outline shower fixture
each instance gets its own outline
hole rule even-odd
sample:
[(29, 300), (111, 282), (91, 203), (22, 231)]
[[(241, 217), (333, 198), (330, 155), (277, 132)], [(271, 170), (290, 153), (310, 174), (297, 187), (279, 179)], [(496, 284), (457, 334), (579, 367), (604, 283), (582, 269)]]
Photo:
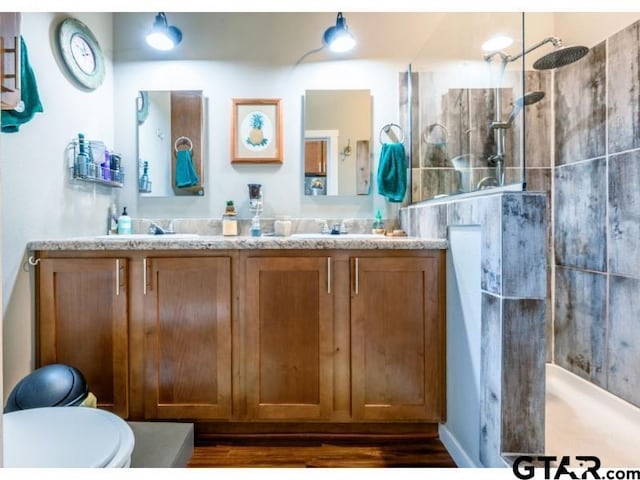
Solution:
[(542, 91), (536, 91), (528, 92), (514, 102), (514, 108), (506, 121), (502, 121), (502, 106), (500, 90), (507, 63), (515, 61), (536, 49), (548, 43), (552, 43), (555, 48), (552, 52), (546, 54), (534, 62), (533, 66), (534, 70), (545, 70), (559, 68), (579, 60), (590, 51), (586, 46), (563, 46), (560, 38), (552, 36), (546, 38), (513, 56), (500, 51), (488, 52), (483, 59), (489, 64), (497, 55), (501, 61), (499, 80), (494, 89), (495, 120), (491, 123), (490, 128), (494, 132), (495, 153), (487, 158), (489, 166), (495, 166), (495, 177), (485, 177), (478, 184), (478, 190), (487, 186), (503, 186), (504, 182), (505, 130), (509, 128), (523, 107), (539, 102), (546, 94)]

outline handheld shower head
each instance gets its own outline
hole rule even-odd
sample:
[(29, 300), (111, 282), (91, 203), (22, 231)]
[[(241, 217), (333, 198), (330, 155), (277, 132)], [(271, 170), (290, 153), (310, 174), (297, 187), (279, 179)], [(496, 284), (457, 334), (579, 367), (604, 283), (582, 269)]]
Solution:
[(582, 46), (566, 46), (557, 48), (548, 54), (544, 55), (534, 62), (533, 68), (537, 70), (555, 69), (572, 63), (582, 58), (589, 52), (589, 48)]
[(492, 128), (505, 129), (509, 128), (521, 110), (524, 106), (528, 106), (536, 103), (543, 99), (545, 95), (545, 91), (532, 91), (526, 93), (521, 97), (515, 100), (513, 109), (506, 122), (493, 122)]

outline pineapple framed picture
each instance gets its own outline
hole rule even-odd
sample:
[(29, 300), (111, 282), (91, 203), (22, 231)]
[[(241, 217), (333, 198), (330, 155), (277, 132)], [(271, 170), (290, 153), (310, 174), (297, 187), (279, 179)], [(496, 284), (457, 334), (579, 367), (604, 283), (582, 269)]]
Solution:
[(232, 116), (232, 163), (276, 163), (281, 164), (283, 160), (282, 149), (282, 120), (280, 104), (281, 99), (233, 99)]

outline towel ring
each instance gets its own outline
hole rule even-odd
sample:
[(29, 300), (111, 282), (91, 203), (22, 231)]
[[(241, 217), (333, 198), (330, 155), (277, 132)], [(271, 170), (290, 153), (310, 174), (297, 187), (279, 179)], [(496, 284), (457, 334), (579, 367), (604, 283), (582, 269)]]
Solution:
[(191, 152), (193, 148), (192, 140), (185, 136), (181, 136), (176, 139), (176, 140), (174, 144), (174, 148), (177, 153), (178, 151), (178, 145), (184, 142), (188, 143), (189, 147), (189, 151)]
[[(448, 141), (448, 131), (447, 127), (440, 123), (436, 122), (426, 127), (425, 128), (422, 135), (422, 139), (425, 144), (442, 145), (446, 145)], [(430, 136), (434, 133), (435, 128), (440, 128), (443, 134), (443, 142), (435, 142), (430, 140)]]
[[(395, 143), (404, 143), (404, 132), (401, 126), (397, 124), (393, 123), (389, 123), (381, 128), (379, 136), (379, 140), (381, 144), (387, 143), (383, 141), (382, 134), (386, 133), (389, 138)], [(400, 134), (399, 140), (395, 133), (392, 129), (392, 127), (396, 127)]]

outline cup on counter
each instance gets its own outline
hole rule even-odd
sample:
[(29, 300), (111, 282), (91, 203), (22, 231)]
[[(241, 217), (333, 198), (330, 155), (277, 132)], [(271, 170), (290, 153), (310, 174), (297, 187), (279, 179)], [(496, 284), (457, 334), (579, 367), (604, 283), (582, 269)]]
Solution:
[(282, 215), (280, 216), (276, 216), (276, 220), (274, 222), (274, 234), (277, 236), (288, 236), (291, 234), (292, 224), (289, 216)]

